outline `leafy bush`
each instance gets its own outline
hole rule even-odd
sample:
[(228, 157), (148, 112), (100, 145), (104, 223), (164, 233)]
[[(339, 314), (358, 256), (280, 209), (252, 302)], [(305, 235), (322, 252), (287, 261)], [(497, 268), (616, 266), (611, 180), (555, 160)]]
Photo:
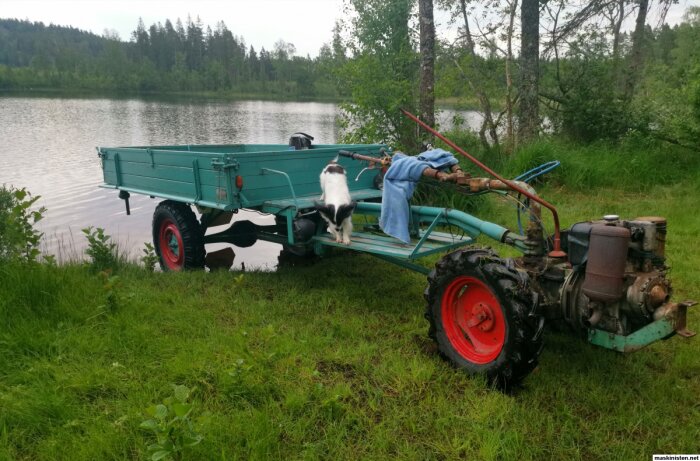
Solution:
[(179, 460), (183, 459), (183, 455), (187, 448), (199, 444), (204, 438), (201, 432), (207, 418), (207, 414), (196, 418), (192, 417), (194, 405), (187, 402), (192, 390), (182, 385), (173, 385), (173, 396), (165, 399), (161, 404), (153, 405), (147, 408), (146, 413), (150, 417), (141, 423), (140, 427), (154, 434), (156, 438), (156, 443), (149, 445), (148, 450), (152, 461), (168, 459)]
[(685, 83), (681, 85), (668, 85), (668, 74), (673, 75), (674, 71), (671, 67), (664, 65), (651, 66), (643, 88), (645, 96), (636, 103), (645, 110), (653, 121), (643, 132), (659, 139), (683, 146), (696, 151), (700, 151), (700, 65), (697, 64), (683, 70), (682, 75), (677, 78)]
[(586, 43), (582, 41), (576, 48), (578, 55), (567, 60), (561, 66), (563, 77), (559, 87), (547, 91), (562, 92), (552, 97), (558, 104), (547, 113), (556, 130), (576, 141), (590, 143), (603, 139), (614, 140), (620, 139), (632, 128), (646, 125), (640, 112), (635, 111), (621, 89), (618, 76), (612, 63), (604, 59), (605, 51), (597, 42)]
[(103, 228), (95, 228), (92, 226), (82, 229), (88, 241), (88, 247), (85, 252), (91, 258), (91, 266), (94, 270), (99, 271), (112, 270), (116, 269), (120, 262), (120, 259), (117, 253), (117, 244), (110, 241), (111, 237), (105, 233)]
[(40, 253), (38, 247), (43, 234), (36, 230), (33, 226), (42, 219), (46, 209), (43, 207), (31, 209), (41, 196), (33, 197), (25, 188), (17, 189), (2, 185), (0, 189), (0, 261), (16, 260), (32, 262), (36, 260)]
[(346, 62), (339, 72), (340, 85), (348, 89), (352, 96), (352, 103), (341, 104), (341, 126), (343, 133), (341, 142), (353, 143), (384, 142), (409, 151), (416, 149), (418, 145), (414, 124), (398, 110), (404, 108), (414, 111), (416, 100), (415, 83), (419, 68), (418, 56), (413, 49), (409, 24), (411, 13), (411, 2), (406, 0), (351, 0), (348, 5), (356, 12), (351, 22), (355, 39), (347, 44), (355, 58)]
[(159, 260), (157, 254), (156, 256), (154, 245), (145, 241), (144, 246), (145, 246), (142, 250), (144, 254), (140, 259), (143, 264), (148, 271), (154, 272)]

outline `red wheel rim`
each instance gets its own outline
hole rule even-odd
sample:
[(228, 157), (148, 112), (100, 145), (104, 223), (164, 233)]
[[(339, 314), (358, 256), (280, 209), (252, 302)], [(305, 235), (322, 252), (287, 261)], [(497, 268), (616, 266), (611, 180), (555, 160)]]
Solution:
[(159, 244), (161, 256), (164, 264), (169, 270), (182, 270), (184, 263), (184, 251), (182, 237), (175, 223), (169, 219), (164, 219), (161, 224), (159, 235)]
[(474, 277), (466, 276), (458, 276), (445, 289), (442, 299), (441, 311), (444, 329), (448, 339), (456, 351), (465, 359), (476, 364), (488, 364), (498, 357), (504, 345), (506, 334), (506, 326), (502, 308), (498, 300), (490, 288), (482, 281)]

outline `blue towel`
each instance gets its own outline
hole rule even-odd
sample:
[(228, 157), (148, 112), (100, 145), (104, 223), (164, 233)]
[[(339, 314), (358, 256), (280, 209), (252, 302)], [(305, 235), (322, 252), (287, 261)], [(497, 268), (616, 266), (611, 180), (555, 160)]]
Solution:
[(384, 185), (381, 212), (379, 223), (385, 233), (406, 243), (410, 243), (410, 236), (408, 227), (410, 210), (409, 203), (417, 184), (426, 168), (442, 169), (457, 164), (458, 160), (450, 153), (442, 149), (436, 149), (424, 152), (414, 157), (398, 152), (393, 156), (391, 165), (384, 177)]

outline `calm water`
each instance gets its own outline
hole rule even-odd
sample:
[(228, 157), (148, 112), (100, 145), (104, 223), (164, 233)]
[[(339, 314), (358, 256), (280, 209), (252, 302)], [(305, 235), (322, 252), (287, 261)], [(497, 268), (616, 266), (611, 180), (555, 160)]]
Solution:
[[(0, 137), (3, 141), (0, 151), (0, 184), (25, 187), (35, 195), (42, 195), (39, 203), (49, 210), (39, 227), (44, 233), (44, 251), (57, 255), (61, 259), (82, 258), (86, 241), (80, 229), (90, 226), (101, 227), (133, 256), (139, 256), (144, 242), (151, 242), (151, 217), (158, 200), (132, 194), (130, 216), (126, 216), (123, 201), (119, 200), (115, 191), (98, 188), (102, 178), (101, 166), (95, 151), (96, 146), (192, 144), (287, 143), (290, 134), (300, 131), (313, 135), (316, 143), (335, 143), (339, 133), (337, 128), (338, 108), (333, 103), (250, 101), (153, 101), (129, 99), (87, 99), (0, 97)], [(280, 246), (266, 242), (259, 242), (251, 248), (234, 248), (236, 255), (234, 268), (243, 263), (249, 268), (273, 269), (276, 265)], [(444, 126), (449, 123), (454, 113), (448, 110), (440, 115)], [(255, 222), (266, 224), (274, 220), (253, 214)], [(466, 117), (470, 125), (478, 125), (478, 118), (472, 113)], [(252, 219), (241, 212), (236, 219)]]

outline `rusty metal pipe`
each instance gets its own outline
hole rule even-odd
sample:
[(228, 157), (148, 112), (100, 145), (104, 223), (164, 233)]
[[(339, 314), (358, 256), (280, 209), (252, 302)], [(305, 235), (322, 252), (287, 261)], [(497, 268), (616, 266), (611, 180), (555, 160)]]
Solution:
[[(465, 181), (468, 185), (471, 192), (477, 192), (491, 190), (510, 190), (511, 188), (510, 184), (505, 183), (502, 181), (497, 179), (483, 178), (470, 178)], [(536, 192), (534, 188), (527, 183), (520, 181), (508, 181), (512, 184), (514, 184), (529, 192), (534, 196), (536, 196)], [(535, 201), (530, 207), (531, 213), (539, 219), (541, 216), (541, 209), (539, 203)]]
[[(544, 243), (544, 231), (541, 222), (541, 209), (539, 203), (533, 201), (529, 207), (529, 221), (526, 234), (529, 248), (525, 256), (532, 256), (538, 258), (543, 255)], [(497, 179), (485, 178), (471, 178), (464, 181), (457, 181), (468, 185), (470, 192), (477, 192), (493, 190), (507, 191), (512, 189), (509, 185)], [(527, 183), (520, 181), (512, 181), (510, 182), (526, 190), (532, 194), (537, 195), (535, 189)]]
[(558, 214), (556, 208), (549, 203), (528, 191), (501, 176), (462, 149), (453, 142), (422, 121), (416, 116), (402, 108), (401, 110), (404, 114), (429, 132), (443, 141), (455, 150), (467, 158), (473, 163), (486, 172), (507, 185), (513, 190), (518, 192), (532, 200), (540, 204), (551, 211), (553, 218), (555, 230), (554, 233), (554, 250), (548, 254), (552, 257), (561, 258), (566, 257), (566, 253), (561, 250), (560, 226)]
[(339, 150), (338, 152), (339, 156), (350, 158), (354, 160), (359, 160), (366, 161), (371, 163), (378, 163), (384, 166), (391, 164), (391, 157), (385, 154), (380, 157), (376, 157), (359, 154), (355, 153), (345, 150)]

